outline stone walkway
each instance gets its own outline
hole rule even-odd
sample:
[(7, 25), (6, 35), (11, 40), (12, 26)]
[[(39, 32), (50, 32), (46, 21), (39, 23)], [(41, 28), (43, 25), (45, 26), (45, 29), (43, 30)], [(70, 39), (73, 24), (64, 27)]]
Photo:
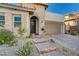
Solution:
[(74, 36), (65, 34), (61, 35), (63, 34), (59, 35), (52, 35), (51, 39), (54, 41), (56, 42), (54, 43), (56, 43), (62, 47), (64, 47), (65, 51), (66, 49), (66, 54), (69, 55), (79, 55), (79, 36)]
[(45, 56), (63, 56), (64, 54), (57, 49), (55, 45), (56, 44), (53, 44), (51, 43), (49, 38), (51, 37), (42, 37), (44, 38), (36, 37), (38, 38), (34, 38), (33, 40), (35, 43), (35, 45), (37, 49), (40, 54), (40, 55)]
[(19, 48), (23, 46), (27, 41), (26, 38), (20, 38), (19, 40), (18, 38), (18, 42), (17, 46), (15, 46), (3, 45), (0, 46), (0, 56), (16, 56), (16, 52), (18, 49)]

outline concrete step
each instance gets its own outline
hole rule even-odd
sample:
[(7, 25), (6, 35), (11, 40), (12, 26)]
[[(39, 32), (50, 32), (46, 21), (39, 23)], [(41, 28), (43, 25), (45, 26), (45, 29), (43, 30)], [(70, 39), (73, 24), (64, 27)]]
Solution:
[(56, 47), (54, 46), (48, 41), (49, 42), (47, 42), (36, 44), (35, 45), (38, 50), (39, 53), (47, 53), (52, 51), (56, 51)]
[(64, 56), (64, 54), (58, 51), (52, 51), (54, 52), (50, 52), (42, 54), (40, 55), (47, 56)]
[(47, 42), (49, 41), (49, 39), (43, 38), (34, 38), (33, 41), (35, 44)]

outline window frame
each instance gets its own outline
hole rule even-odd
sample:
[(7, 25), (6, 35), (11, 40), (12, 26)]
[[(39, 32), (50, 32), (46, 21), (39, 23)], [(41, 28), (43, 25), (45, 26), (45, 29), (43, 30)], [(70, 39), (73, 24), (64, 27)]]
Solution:
[[(14, 22), (14, 27), (22, 27), (21, 26), (22, 22), (22, 18), (21, 15), (15, 15), (13, 16)], [(20, 17), (20, 21), (16, 21), (15, 18), (16, 17)], [(18, 23), (20, 23), (20, 25), (18, 26), (17, 22)]]
[(4, 17), (2, 18), (4, 19), (0, 19), (0, 23), (3, 22), (3, 24), (0, 24), (0, 26), (4, 27), (5, 23), (5, 17), (4, 13), (0, 13), (0, 16)]

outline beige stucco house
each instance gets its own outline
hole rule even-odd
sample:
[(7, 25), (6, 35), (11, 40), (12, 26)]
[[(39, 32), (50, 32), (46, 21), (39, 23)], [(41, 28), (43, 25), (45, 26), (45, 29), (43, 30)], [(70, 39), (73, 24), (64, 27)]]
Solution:
[(68, 25), (69, 24), (71, 26), (76, 26), (78, 24), (77, 21), (78, 23), (79, 13), (73, 13), (71, 14), (65, 15), (65, 24)]
[(19, 28), (27, 30), (26, 31), (25, 36), (30, 36), (30, 34), (36, 34), (40, 35), (44, 33), (45, 30), (48, 34), (53, 34), (64, 33), (64, 22), (63, 24), (64, 20), (64, 16), (59, 14), (48, 12), (45, 11), (48, 6), (48, 4), (36, 3), (20, 3), (18, 4), (0, 4), (0, 25), (5, 27), (5, 28), (10, 30), (15, 33), (17, 33), (17, 32)]
[(66, 26), (66, 30), (69, 30), (79, 28), (79, 13), (73, 13), (65, 15), (65, 21), (64, 21)]

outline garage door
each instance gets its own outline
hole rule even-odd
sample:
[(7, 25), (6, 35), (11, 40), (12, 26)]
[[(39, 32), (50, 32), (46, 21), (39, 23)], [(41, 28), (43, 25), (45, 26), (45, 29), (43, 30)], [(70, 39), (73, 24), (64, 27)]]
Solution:
[(57, 34), (61, 33), (61, 23), (57, 22), (46, 21), (45, 24), (45, 29), (48, 34)]

